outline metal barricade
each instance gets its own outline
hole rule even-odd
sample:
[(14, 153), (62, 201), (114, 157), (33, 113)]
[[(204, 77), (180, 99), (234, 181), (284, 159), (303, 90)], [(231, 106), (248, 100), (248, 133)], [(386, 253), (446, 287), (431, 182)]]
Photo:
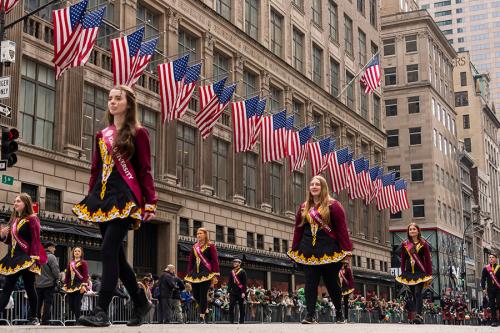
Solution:
[(26, 323), (28, 320), (27, 315), (28, 317), (28, 305), (26, 292), (23, 290), (19, 291), (13, 291), (12, 295), (14, 302), (14, 306), (12, 310), (11, 324), (13, 325), (21, 323)]
[(54, 293), (53, 298), (52, 309), (51, 309), (49, 321), (51, 324), (64, 325), (64, 304), (65, 300), (64, 295), (59, 293)]
[(132, 302), (129, 300), (115, 296), (114, 296), (111, 302), (109, 309), (109, 316), (110, 320), (113, 324), (118, 323), (125, 323), (129, 321), (132, 316)]
[[(68, 294), (63, 294), (62, 298), (61, 309), (61, 315), (60, 319), (65, 326), (69, 324), (75, 325), (76, 321), (75, 314), (70, 310), (69, 305), (68, 298)], [(94, 311), (97, 304), (97, 294), (86, 294), (82, 297), (81, 308), (80, 306), (81, 315), (87, 315)]]

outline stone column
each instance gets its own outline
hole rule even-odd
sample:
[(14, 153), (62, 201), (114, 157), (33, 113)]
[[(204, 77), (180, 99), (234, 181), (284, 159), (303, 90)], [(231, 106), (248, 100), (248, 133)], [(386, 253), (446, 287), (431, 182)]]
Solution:
[[(355, 231), (354, 235), (357, 235), (362, 238), (365, 236), (363, 232), (362, 223), (368, 223), (368, 221), (363, 221), (363, 222), (360, 220), (364, 217), (363, 214), (363, 209), (362, 205), (364, 205), (361, 200), (355, 200), (355, 213), (358, 218), (355, 218), (354, 223), (354, 227)], [(352, 159), (356, 158), (359, 153), (361, 150), (361, 137), (356, 135), (355, 140), (355, 150), (358, 154), (354, 154), (356, 155), (352, 157), (354, 158)]]
[[(285, 174), (284, 181), (284, 189), (285, 187), (284, 196), (284, 210), (286, 216), (294, 217), (295, 215), (294, 210), (296, 209), (293, 205), (294, 194), (293, 181), (294, 173), (291, 168), (288, 158), (286, 158), (284, 164), (284, 170)], [(285, 86), (284, 93), (284, 105), (287, 110), (288, 115), (291, 115), (293, 111), (292, 104), (292, 91), (289, 86)], [(294, 115), (294, 124), (298, 124), (301, 122), (299, 118), (298, 120), (299, 115)]]
[[(233, 202), (243, 205), (245, 202), (244, 184), (243, 173), (243, 165), (244, 153), (238, 153), (233, 155), (234, 157), (233, 190), (234, 188)], [(245, 58), (240, 52), (234, 55), (235, 60), (233, 66), (234, 78), (235, 82), (242, 82), (237, 85), (236, 92), (238, 96), (245, 96), (244, 85), (242, 84), (243, 78), (243, 72), (244, 68)]]
[(266, 284), (266, 288), (267, 290), (271, 290), (272, 273), (271, 271), (267, 271), (266, 273), (267, 275)]
[[(270, 193), (271, 189), (270, 182), (270, 175), (271, 163), (262, 163), (262, 146), (260, 146), (260, 150), (261, 156), (259, 156), (259, 161), (258, 163), (261, 167), (260, 180), (261, 184), (260, 188), (261, 200), (261, 209), (267, 212), (271, 212), (272, 208), (270, 201)], [(260, 74), (261, 82), (261, 95), (268, 96), (270, 92), (269, 85), (269, 73), (263, 70), (262, 70)]]

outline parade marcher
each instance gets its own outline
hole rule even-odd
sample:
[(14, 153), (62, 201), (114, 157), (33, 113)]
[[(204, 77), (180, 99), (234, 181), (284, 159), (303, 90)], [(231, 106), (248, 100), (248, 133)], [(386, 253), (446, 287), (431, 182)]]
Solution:
[(452, 324), (453, 322), (453, 316), (451, 311), (453, 307), (453, 303), (450, 298), (449, 295), (445, 294), (441, 297), (440, 305), (443, 323), (446, 324)]
[(89, 285), (88, 264), (83, 258), (83, 251), (81, 247), (75, 247), (72, 251), (72, 258), (66, 270), (63, 289), (67, 294), (67, 298), (70, 309), (75, 315), (76, 322), (78, 322), (80, 317), (80, 313), (83, 295), (88, 291)]
[(172, 290), (171, 306), (173, 313), (172, 317), (172, 321), (183, 323), (184, 321), (181, 300), (181, 292), (185, 289), (185, 285), (182, 279), (176, 276), (175, 265), (169, 265), (171, 271), (174, 276), (175, 284), (173, 291)]
[[(56, 244), (52, 242), (47, 242), (45, 245), (47, 257), (47, 263), (41, 267), (41, 275), (36, 278), (35, 286), (37, 290), (38, 302), (37, 316), (40, 318), (42, 325), (48, 325), (50, 320), (53, 301), (53, 297), (58, 280), (60, 271), (58, 261), (55, 255), (56, 248)], [(43, 315), (42, 312), (42, 306), (43, 308)]]
[(141, 221), (149, 221), (155, 217), (157, 197), (151, 172), (151, 151), (148, 131), (137, 121), (137, 108), (135, 92), (128, 86), (118, 86), (110, 91), (108, 99), (108, 127), (97, 134), (93, 154), (88, 196), (81, 202), (73, 207), (73, 211), (81, 220), (98, 223), (102, 238), (102, 279), (96, 308), (93, 314), (81, 318), (80, 323), (86, 326), (109, 326), (108, 309), (119, 277), (128, 291), (133, 302), (133, 311), (131, 320), (127, 323), (128, 327), (142, 325), (142, 320), (152, 306), (143, 294), (139, 292), (135, 274), (126, 258), (123, 242), (129, 229), (139, 229)]
[(401, 255), (401, 275), (396, 277), (396, 281), (409, 286), (412, 296), (408, 306), (410, 310), (407, 318), (414, 323), (419, 324), (423, 323), (422, 311), (423, 307), (423, 303), (422, 292), (424, 288), (424, 284), (429, 283), (432, 279), (432, 264), (430, 250), (428, 243), (421, 237), (421, 232), (419, 226), (415, 223), (409, 223), (407, 230), (407, 240), (403, 240)]
[(306, 200), (297, 210), (292, 247), (288, 252), (288, 256), (303, 267), (305, 275), (305, 291), (307, 314), (302, 323), (306, 324), (315, 323), (316, 304), (319, 282), (322, 277), (336, 310), (336, 322), (340, 323), (344, 322), (341, 305), (341, 292), (338, 279), (341, 263), (346, 255), (351, 254), (352, 246), (348, 231), (344, 209), (339, 201), (330, 198), (327, 182), (322, 176), (314, 176), (310, 182)]
[(230, 300), (229, 307), (229, 319), (231, 323), (234, 323), (235, 309), (235, 305), (238, 304), (239, 310), (239, 323), (243, 325), (245, 318), (245, 304), (247, 284), (247, 279), (246, 272), (241, 267), (242, 260), (235, 258), (232, 263), (233, 267), (229, 276), (227, 286)]
[(170, 323), (171, 319), (171, 315), (172, 309), (171, 307), (173, 290), (176, 286), (175, 281), (175, 277), (171, 270), (172, 265), (168, 265), (164, 272), (160, 277), (159, 283), (160, 291), (160, 300), (159, 298), (160, 306), (160, 322), (165, 324)]
[(348, 256), (344, 260), (343, 264), (339, 272), (339, 280), (342, 296), (344, 315), (345, 320), (347, 321), (349, 317), (348, 314), (349, 303), (349, 299), (350, 295), (354, 292), (354, 283), (353, 274), (349, 264)]
[(498, 322), (497, 311), (500, 307), (500, 265), (497, 264), (497, 255), (492, 253), (489, 256), (489, 264), (484, 267), (482, 271), (481, 284), (482, 289), (484, 294), (487, 294), (488, 298), (488, 302), (491, 314), (491, 326), (496, 327), (498, 326)]
[(464, 325), (465, 323), (465, 317), (467, 309), (467, 306), (461, 297), (457, 297), (455, 301), (454, 307), (455, 311), (455, 324), (460, 325)]
[(191, 283), (194, 297), (199, 306), (199, 318), (200, 322), (205, 322), (205, 316), (208, 311), (208, 292), (210, 287), (217, 284), (217, 276), (220, 276), (219, 269), (218, 255), (215, 245), (209, 240), (208, 231), (204, 228), (199, 228), (197, 231), (197, 241), (193, 246), (189, 254), (187, 270), (187, 274), (185, 280)]
[(40, 221), (34, 212), (31, 198), (27, 193), (22, 193), (15, 198), (13, 211), (9, 221), (9, 225), (0, 227), (0, 239), (4, 242), (8, 244), (7, 254), (0, 260), (0, 274), (6, 276), (5, 282), (0, 297), (0, 308), (2, 312), (9, 302), (11, 294), (14, 289), (20, 277), (22, 277), (29, 305), (28, 316), (28, 322), (33, 325), (39, 325), (39, 321), (37, 317), (37, 295), (35, 285), (35, 280), (36, 274), (41, 274), (41, 266), (47, 262), (47, 258), (46, 253), (40, 241)]

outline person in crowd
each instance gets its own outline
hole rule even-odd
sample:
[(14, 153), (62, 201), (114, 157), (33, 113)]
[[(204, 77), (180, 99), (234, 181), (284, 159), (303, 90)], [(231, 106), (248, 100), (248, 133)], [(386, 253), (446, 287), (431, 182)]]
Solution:
[(138, 229), (142, 221), (149, 221), (155, 217), (157, 196), (151, 171), (151, 148), (148, 130), (141, 126), (137, 118), (137, 106), (135, 92), (129, 86), (119, 86), (112, 89), (109, 94), (107, 115), (108, 127), (97, 133), (92, 161), (88, 195), (78, 204), (73, 207), (73, 213), (80, 219), (98, 224), (102, 237), (102, 279), (95, 313), (80, 318), (81, 325), (102, 327), (110, 325), (108, 310), (118, 279), (122, 280), (133, 302), (133, 314), (127, 326), (140, 326), (144, 317), (151, 309), (151, 305), (143, 294), (139, 291), (134, 271), (126, 259), (123, 243), (129, 229)]
[(349, 305), (349, 299), (350, 295), (354, 292), (354, 283), (353, 274), (349, 264), (349, 260), (350, 256), (347, 256), (344, 260), (343, 264), (339, 272), (339, 281), (341, 289), (344, 315), (345, 321), (347, 321), (349, 317), (348, 313)]
[(484, 294), (488, 295), (488, 302), (491, 314), (491, 327), (498, 327), (498, 321), (497, 312), (500, 308), (500, 265), (497, 264), (497, 255), (491, 252), (488, 257), (490, 263), (482, 269), (481, 285)]
[(98, 274), (92, 274), (91, 276), (92, 286), (92, 290), (96, 293), (98, 293), (100, 289), (101, 283), (101, 276)]
[[(138, 281), (139, 292), (144, 294), (149, 303), (152, 304), (153, 297), (152, 296), (152, 290), (153, 280), (151, 275), (147, 275), (142, 278), (142, 279)], [(148, 314), (144, 317), (144, 321), (147, 323), (151, 323), (152, 321), (153, 313), (153, 309), (152, 307)]]
[(220, 275), (219, 268), (218, 256), (215, 244), (210, 241), (207, 228), (199, 228), (197, 231), (197, 241), (193, 246), (189, 254), (187, 270), (186, 281), (191, 283), (193, 291), (193, 295), (198, 304), (199, 316), (199, 322), (205, 322), (205, 318), (208, 311), (208, 292), (210, 287), (216, 285), (218, 281), (217, 278)]
[(448, 293), (446, 292), (445, 291), (441, 297), (440, 303), (442, 318), (443, 324), (453, 324), (453, 316), (451, 312), (451, 311), (453, 307), (453, 303)]
[[(37, 316), (41, 319), (41, 325), (50, 325), (49, 321), (51, 320), (51, 313), (55, 289), (57, 285), (60, 271), (58, 261), (55, 255), (56, 244), (50, 241), (45, 244), (45, 246), (47, 257), (47, 263), (41, 267), (41, 275), (37, 276), (35, 284), (37, 290), (38, 302)], [(43, 315), (42, 312), (42, 306), (43, 308)]]
[(192, 287), (190, 283), (186, 282), (185, 287), (183, 291), (181, 291), (181, 298), (183, 315), (184, 323), (188, 323), (190, 322), (191, 314), (191, 310), (192, 302), (194, 298), (192, 294)]
[(36, 275), (41, 275), (41, 268), (47, 261), (47, 256), (40, 240), (40, 220), (34, 212), (31, 198), (27, 193), (22, 193), (15, 197), (13, 209), (8, 226), (4, 226), (0, 227), (0, 240), (8, 244), (7, 253), (0, 261), (0, 274), (5, 276), (5, 282), (0, 295), (0, 309), (4, 310), (10, 299), (11, 294), (14, 289), (19, 278), (22, 278), (29, 304), (28, 317), (28, 323), (34, 325), (39, 325), (39, 320), (37, 317), (37, 295), (35, 285), (35, 281)]
[(160, 307), (161, 311), (160, 322), (165, 324), (170, 323), (172, 315), (172, 297), (173, 291), (176, 286), (175, 280), (175, 276), (172, 270), (173, 265), (169, 265), (165, 268), (164, 272), (160, 277), (159, 285), (160, 287)]
[(340, 202), (330, 197), (327, 182), (323, 176), (314, 176), (310, 182), (305, 202), (298, 208), (296, 216), (292, 247), (288, 252), (288, 256), (295, 262), (303, 266), (305, 277), (305, 291), (307, 314), (302, 323), (306, 324), (315, 323), (315, 307), (318, 291), (318, 287), (321, 277), (335, 306), (336, 314), (336, 322), (340, 323), (344, 322), (341, 306), (341, 291), (338, 278), (342, 259), (352, 252), (353, 247), (350, 239), (344, 210)]
[(83, 295), (88, 291), (89, 285), (88, 264), (83, 258), (84, 253), (82, 247), (75, 247), (72, 251), (72, 259), (69, 263), (65, 272), (65, 276), (63, 290), (67, 295), (66, 297), (71, 311), (74, 313), (76, 322), (79, 321), (82, 302)]
[(409, 311), (408, 320), (416, 324), (423, 324), (422, 312), (423, 304), (422, 292), (425, 285), (429, 284), (432, 279), (432, 264), (429, 244), (421, 237), (420, 227), (415, 223), (410, 223), (407, 228), (407, 239), (402, 242), (401, 247), (401, 275), (397, 276), (396, 281), (410, 287), (412, 297), (408, 305)]
[(228, 291), (230, 299), (229, 306), (229, 319), (231, 323), (234, 323), (234, 315), (235, 305), (238, 304), (239, 310), (239, 323), (243, 325), (245, 318), (245, 304), (247, 284), (247, 278), (246, 273), (241, 266), (242, 261), (238, 258), (234, 258), (232, 263), (233, 267), (229, 276), (228, 281)]
[(176, 276), (175, 265), (170, 265), (166, 267), (169, 268), (171, 273), (173, 274), (174, 278), (175, 285), (172, 292), (171, 305), (173, 312), (172, 321), (183, 323), (184, 322), (181, 301), (181, 293), (185, 288), (183, 280)]

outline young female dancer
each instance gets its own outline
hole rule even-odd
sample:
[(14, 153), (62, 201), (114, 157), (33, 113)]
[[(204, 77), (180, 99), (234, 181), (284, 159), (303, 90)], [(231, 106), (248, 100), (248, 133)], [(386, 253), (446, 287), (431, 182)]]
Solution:
[(65, 279), (63, 289), (67, 294), (67, 298), (69, 303), (70, 309), (75, 315), (75, 319), (78, 323), (80, 316), (80, 312), (83, 295), (88, 291), (88, 283), (89, 279), (87, 262), (83, 260), (83, 250), (79, 247), (74, 247), (72, 253), (72, 259), (67, 268), (65, 274)]

